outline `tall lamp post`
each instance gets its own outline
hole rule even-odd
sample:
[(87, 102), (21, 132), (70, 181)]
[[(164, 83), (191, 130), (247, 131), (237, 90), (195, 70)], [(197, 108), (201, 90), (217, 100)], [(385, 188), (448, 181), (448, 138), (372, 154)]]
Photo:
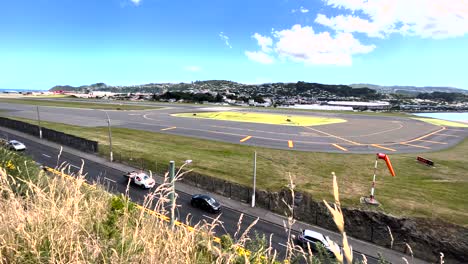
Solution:
[(107, 111), (104, 111), (107, 117), (108, 129), (109, 144), (110, 148), (110, 162), (113, 162), (113, 158), (112, 143), (111, 125), (111, 122), (108, 114)]
[(255, 207), (255, 198), (256, 186), (256, 163), (257, 157), (257, 153), (255, 150), (254, 154), (253, 175), (253, 191), (252, 198), (251, 207)]
[[(171, 188), (170, 186), (171, 190), (169, 196), (171, 207), (171, 212), (170, 223), (171, 229), (174, 225), (175, 217), (175, 206), (176, 208), (175, 199), (175, 163), (174, 161), (170, 161), (169, 168), (169, 177)], [(177, 175), (178, 175), (184, 166), (189, 164), (192, 163), (192, 160), (186, 160), (182, 166), (178, 169)]]
[(38, 105), (36, 109), (37, 111), (38, 126), (39, 130), (39, 138), (42, 139), (42, 130), (39, 111), (39, 107)]

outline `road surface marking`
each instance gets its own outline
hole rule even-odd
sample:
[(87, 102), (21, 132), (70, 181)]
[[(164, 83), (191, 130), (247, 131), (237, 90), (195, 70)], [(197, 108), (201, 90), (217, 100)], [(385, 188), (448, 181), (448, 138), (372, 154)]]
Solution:
[[(277, 244), (286, 248), (288, 248), (288, 246), (287, 245), (282, 243), (279, 243)], [(300, 252), (302, 252), (296, 248), (291, 248), (295, 251)], [(304, 253), (308, 254), (307, 253), (307, 248)], [(292, 247), (298, 246), (296, 245), (292, 245)]]
[(466, 131), (467, 130), (455, 129), (451, 128), (447, 128), (447, 130), (455, 131), (462, 132)]
[[(308, 132), (300, 132), (300, 134), (294, 133), (284, 133), (272, 131), (258, 130), (254, 129), (242, 128), (232, 127), (215, 125), (211, 125), (210, 127), (217, 128), (222, 128), (232, 130), (238, 130), (244, 132), (256, 132), (264, 134), (284, 135), (289, 136), (300, 136), (301, 134), (302, 133), (306, 133)], [(319, 137), (326, 137), (324, 136), (316, 136)]]
[[(203, 214), (202, 216), (210, 219), (214, 221), (215, 220), (217, 219)], [(222, 224), (224, 224), (224, 222), (219, 220), (216, 221)]]
[(108, 178), (106, 177), (104, 177), (104, 179), (112, 182), (116, 183), (116, 181)]
[(427, 149), (432, 149), (429, 147), (421, 146), (417, 145), (409, 144), (405, 142), (402, 142), (399, 144), (406, 145), (414, 147), (422, 148)]
[(76, 166), (72, 164), (69, 164), (69, 166), (79, 169), (81, 169), (81, 167)]
[(425, 138), (440, 132), (447, 129), (445, 128), (447, 127), (442, 127), (442, 128), (438, 130), (433, 132), (420, 137), (406, 142), (404, 143), (409, 143), (417, 141)]
[(240, 142), (244, 142), (250, 139), (251, 137), (252, 139), (252, 136), (248, 136), (240, 140)]
[(437, 144), (446, 144), (448, 143), (435, 141), (427, 140), (418, 140), (420, 141), (432, 143)]
[(438, 135), (452, 137), (460, 137), (456, 135), (443, 134), (438, 134)]
[(316, 132), (318, 132), (326, 135), (332, 137), (339, 139), (352, 144), (357, 145), (361, 145), (360, 143), (353, 141), (337, 136), (333, 135), (329, 133), (325, 132), (309, 127), (303, 126), (304, 128), (312, 130)]
[(386, 147), (376, 144), (371, 144), (371, 146), (378, 148), (379, 148), (391, 151), (397, 151), (394, 149)]
[(141, 115), (143, 114), (128, 114), (131, 116)]
[(294, 145), (292, 140), (288, 140), (288, 146), (289, 148), (293, 148), (294, 146)]
[(41, 154), (44, 156), (48, 158), (50, 158), (52, 157), (46, 154)]
[(286, 245), (282, 243), (277, 243), (280, 245), (287, 248), (287, 245)]
[(333, 144), (331, 145), (343, 151), (347, 151), (349, 150), (337, 144)]
[(176, 127), (171, 127), (167, 128), (161, 129), (161, 131), (172, 130), (172, 129), (176, 129)]

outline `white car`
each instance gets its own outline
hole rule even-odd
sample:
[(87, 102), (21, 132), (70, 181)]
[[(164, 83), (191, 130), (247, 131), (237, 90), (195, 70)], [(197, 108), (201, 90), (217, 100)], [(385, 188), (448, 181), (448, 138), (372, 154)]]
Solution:
[(8, 148), (12, 150), (19, 151), (21, 151), (26, 150), (26, 146), (22, 143), (16, 140), (10, 140), (7, 144)]
[(318, 245), (321, 245), (325, 250), (330, 257), (334, 257), (334, 254), (333, 254), (329, 244), (326, 237), (322, 234), (318, 232), (311, 230), (304, 230), (298, 235), (297, 239), (297, 243), (302, 247), (306, 249), (309, 247), (306, 245), (310, 245), (310, 247), (313, 252), (317, 252), (318, 248)]
[(153, 188), (155, 185), (155, 180), (143, 172), (138, 173), (133, 171), (126, 174), (124, 176), (129, 178), (132, 182), (141, 187), (148, 189)]

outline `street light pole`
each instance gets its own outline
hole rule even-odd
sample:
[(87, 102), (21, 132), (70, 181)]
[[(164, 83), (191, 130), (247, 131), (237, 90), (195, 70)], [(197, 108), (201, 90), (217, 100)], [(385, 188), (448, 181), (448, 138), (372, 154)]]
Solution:
[(254, 158), (253, 175), (253, 187), (252, 202), (251, 207), (255, 207), (255, 200), (256, 184), (256, 163), (257, 157), (257, 153), (255, 150), (254, 154)]
[(170, 188), (171, 188), (169, 195), (170, 202), (171, 208), (171, 214), (170, 223), (171, 229), (174, 225), (175, 211), (175, 199), (174, 195), (175, 189), (174, 181), (175, 175), (175, 165), (174, 161), (170, 161), (169, 170), (169, 174), (170, 178), (169, 178), (171, 186)]
[(42, 130), (39, 111), (39, 107), (38, 105), (36, 109), (37, 111), (38, 126), (39, 130), (39, 138), (42, 139)]
[(112, 143), (111, 125), (111, 122), (108, 114), (107, 111), (104, 111), (107, 117), (108, 129), (109, 144), (110, 148), (110, 162), (113, 162), (113, 158)]

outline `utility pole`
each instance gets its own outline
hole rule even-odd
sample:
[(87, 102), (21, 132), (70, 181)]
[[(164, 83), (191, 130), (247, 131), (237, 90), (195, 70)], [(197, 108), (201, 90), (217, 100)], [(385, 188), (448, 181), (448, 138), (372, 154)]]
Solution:
[(175, 165), (174, 161), (170, 161), (169, 170), (169, 174), (170, 178), (169, 178), (171, 186), (170, 188), (171, 188), (169, 195), (170, 202), (171, 206), (171, 214), (170, 223), (171, 229), (174, 225), (175, 217), (175, 199), (174, 195), (175, 189), (174, 181), (175, 175)]
[(254, 154), (254, 158), (253, 175), (253, 187), (252, 202), (251, 207), (255, 207), (255, 200), (256, 184), (256, 163), (257, 157), (257, 153), (255, 150)]
[(42, 139), (42, 130), (39, 111), (39, 106), (36, 107), (37, 113), (38, 124), (39, 132), (39, 138)]
[(110, 148), (110, 162), (113, 162), (113, 158), (112, 143), (111, 125), (111, 122), (108, 114), (107, 111), (104, 111), (107, 117), (108, 129), (109, 144)]

